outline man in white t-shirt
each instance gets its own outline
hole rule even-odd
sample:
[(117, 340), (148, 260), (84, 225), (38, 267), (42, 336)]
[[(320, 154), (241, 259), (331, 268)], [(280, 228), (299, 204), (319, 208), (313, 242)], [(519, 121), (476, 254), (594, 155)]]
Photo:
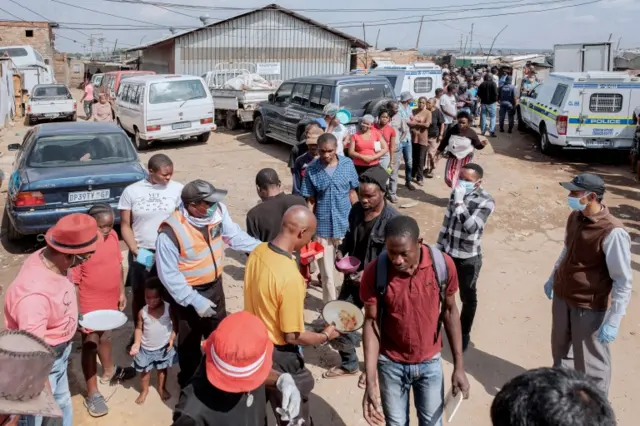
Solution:
[(179, 204), (183, 185), (171, 180), (174, 171), (173, 163), (169, 157), (164, 154), (156, 154), (151, 157), (148, 163), (149, 174), (148, 178), (129, 185), (123, 192), (118, 205), (121, 219), (121, 231), (122, 237), (129, 249), (128, 261), (129, 265), (126, 285), (131, 287), (133, 296), (132, 305), (133, 318), (137, 318), (139, 310), (145, 305), (144, 294), (144, 284), (150, 278), (158, 275), (153, 260), (158, 232), (161, 223), (175, 211)]
[(457, 86), (453, 84), (449, 84), (446, 89), (446, 93), (441, 96), (440, 101), (440, 108), (444, 114), (445, 120), (445, 124), (450, 125), (455, 121), (457, 114), (456, 100), (455, 93), (457, 89)]

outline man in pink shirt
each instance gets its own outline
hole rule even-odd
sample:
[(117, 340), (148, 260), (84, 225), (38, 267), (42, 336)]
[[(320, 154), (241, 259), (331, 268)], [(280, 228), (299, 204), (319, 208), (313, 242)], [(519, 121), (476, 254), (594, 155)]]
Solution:
[[(46, 234), (45, 239), (47, 246), (29, 256), (24, 263), (17, 276), (7, 290), (4, 309), (6, 328), (10, 330), (24, 330), (41, 338), (55, 350), (56, 358), (49, 376), (49, 384), (55, 399), (63, 413), (63, 426), (72, 426), (72, 407), (67, 372), (68, 360), (71, 349), (71, 341), (77, 329), (79, 316), (76, 292), (73, 282), (69, 279), (70, 269), (87, 261), (103, 241), (94, 218), (85, 214), (75, 213), (62, 218)], [(27, 425), (32, 426), (42, 426), (43, 417), (28, 417)]]

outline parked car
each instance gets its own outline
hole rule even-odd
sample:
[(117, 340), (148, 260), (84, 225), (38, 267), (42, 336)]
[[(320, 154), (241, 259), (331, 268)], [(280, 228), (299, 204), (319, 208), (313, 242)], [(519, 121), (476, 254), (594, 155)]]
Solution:
[(8, 195), (2, 224), (9, 240), (16, 240), (25, 235), (43, 234), (63, 216), (72, 213), (85, 212), (95, 203), (109, 203), (116, 211), (116, 222), (120, 222), (116, 205), (125, 187), (144, 178), (146, 173), (130, 140), (122, 130), (112, 123), (80, 122), (42, 124), (29, 129), (21, 144), (9, 144), (8, 149), (17, 152), (14, 162), (14, 169), (8, 181)]
[(212, 131), (216, 129), (214, 122), (214, 106), (212, 97), (202, 78), (194, 76), (168, 75), (151, 75), (140, 77), (133, 77), (124, 81), (121, 85), (116, 98), (116, 122), (127, 132), (133, 136), (136, 148), (140, 150), (146, 149), (150, 143), (158, 141), (184, 140), (195, 136), (201, 142), (207, 142)]
[(94, 90), (93, 94), (94, 98), (94, 103), (98, 102), (101, 89), (102, 85), (104, 81), (104, 73), (97, 73), (92, 76), (91, 83), (93, 86)]
[(126, 70), (122, 71), (113, 71), (105, 73), (100, 85), (96, 91), (94, 91), (94, 97), (99, 96), (99, 94), (104, 93), (107, 97), (108, 102), (111, 104), (114, 118), (115, 120), (115, 110), (114, 105), (116, 96), (121, 83), (125, 79), (137, 76), (153, 75), (157, 73), (151, 71)]
[(351, 133), (355, 133), (357, 120), (367, 113), (375, 115), (378, 110), (390, 100), (396, 99), (393, 88), (387, 78), (383, 76), (355, 75), (331, 75), (326, 76), (305, 77), (288, 80), (282, 83), (275, 94), (269, 95), (269, 100), (260, 104), (254, 115), (253, 133), (258, 143), (267, 143), (271, 138), (292, 145), (300, 141), (306, 125), (315, 118), (322, 117), (324, 107), (331, 102), (350, 111), (353, 120), (346, 125)]
[(31, 96), (27, 102), (26, 107), (26, 119), (28, 124), (32, 125), (38, 122), (48, 120), (48, 121), (61, 119), (69, 121), (75, 121), (77, 117), (77, 104), (72, 95), (66, 86), (62, 84), (40, 84), (33, 87)]

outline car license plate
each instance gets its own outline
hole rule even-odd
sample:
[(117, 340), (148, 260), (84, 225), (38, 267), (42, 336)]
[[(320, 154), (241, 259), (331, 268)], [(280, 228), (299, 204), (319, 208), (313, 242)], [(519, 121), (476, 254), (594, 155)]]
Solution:
[(91, 201), (102, 200), (110, 198), (110, 189), (104, 189), (104, 190), (72, 192), (69, 193), (68, 200), (69, 203), (86, 202)]
[(56, 118), (60, 115), (57, 113), (51, 113), (47, 114), (44, 114), (45, 118)]
[(176, 123), (172, 125), (172, 129), (176, 130), (179, 129), (183, 129), (190, 128), (191, 126), (191, 122), (183, 122), (179, 123)]
[(606, 140), (587, 140), (585, 143), (587, 147), (592, 148), (609, 148), (613, 146), (613, 145), (612, 141)]

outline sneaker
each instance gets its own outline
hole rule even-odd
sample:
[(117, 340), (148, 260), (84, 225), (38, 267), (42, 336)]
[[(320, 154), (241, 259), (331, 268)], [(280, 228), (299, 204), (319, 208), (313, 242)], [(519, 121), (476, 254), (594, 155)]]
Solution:
[(406, 185), (405, 185), (407, 189), (412, 191), (416, 189), (414, 185), (410, 182), (407, 182)]
[(500, 132), (503, 133), (504, 133), (504, 129), (500, 129)]
[(389, 195), (387, 198), (387, 199), (390, 203), (395, 204), (398, 202), (397, 196), (393, 195)]
[(509, 129), (508, 132), (508, 134), (512, 134), (512, 129)]
[(462, 337), (462, 347), (464, 353), (467, 349), (469, 345), (470, 341), (470, 334), (463, 334)]
[(98, 392), (91, 395), (84, 399), (84, 405), (87, 409), (90, 415), (95, 418), (100, 417), (107, 415), (109, 410), (106, 401), (102, 395)]
[(495, 133), (491, 133), (490, 136), (495, 138), (496, 136), (497, 138), (497, 134), (494, 132)]
[(423, 181), (420, 181), (416, 180), (416, 184), (421, 187), (423, 186)]

